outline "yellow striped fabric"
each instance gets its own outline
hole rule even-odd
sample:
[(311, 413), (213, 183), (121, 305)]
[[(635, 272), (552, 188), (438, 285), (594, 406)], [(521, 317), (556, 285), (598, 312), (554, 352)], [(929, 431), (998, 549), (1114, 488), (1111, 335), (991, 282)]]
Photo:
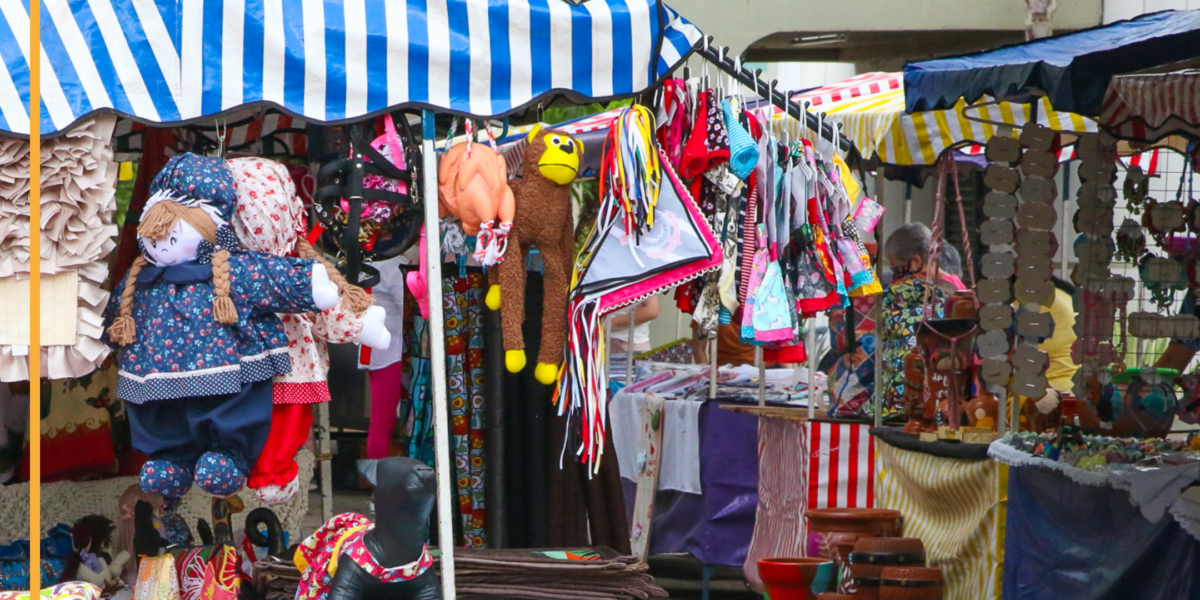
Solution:
[[(884, 163), (899, 165), (934, 165), (942, 152), (948, 147), (967, 142), (981, 145), (994, 135), (998, 123), (1022, 127), (1030, 117), (1030, 105), (1009, 103), (985, 104), (987, 99), (968, 107), (961, 99), (953, 110), (934, 111), (905, 114), (903, 79), (901, 73), (867, 73), (848, 80), (801, 94), (795, 97), (799, 101), (811, 101), (813, 113), (824, 113), (827, 121), (841, 124), (843, 133), (856, 145), (863, 157), (877, 156)], [(1038, 122), (1056, 130), (1068, 133), (1097, 132), (1096, 121), (1074, 114), (1054, 111), (1046, 98), (1040, 98)]]
[(899, 510), (904, 516), (903, 536), (920, 538), (924, 543), (929, 565), (941, 568), (946, 582), (945, 600), (1000, 600), (1007, 493), (1007, 467), (991, 460), (971, 461), (942, 458), (899, 449), (880, 442), (877, 447), (876, 507)]

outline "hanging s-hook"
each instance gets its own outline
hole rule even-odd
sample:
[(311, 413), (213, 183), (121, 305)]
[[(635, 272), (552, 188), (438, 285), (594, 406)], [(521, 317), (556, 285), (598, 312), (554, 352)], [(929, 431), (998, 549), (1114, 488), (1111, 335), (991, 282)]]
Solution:
[(227, 121), (222, 120), (217, 122), (215, 125), (215, 129), (218, 142), (217, 155), (220, 158), (224, 158), (225, 152), (227, 133), (228, 130)]

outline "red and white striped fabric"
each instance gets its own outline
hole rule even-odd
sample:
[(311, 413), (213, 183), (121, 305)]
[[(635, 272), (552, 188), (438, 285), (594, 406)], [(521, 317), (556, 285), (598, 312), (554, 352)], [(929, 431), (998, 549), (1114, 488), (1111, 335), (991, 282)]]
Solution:
[(576, 121), (560, 125), (553, 127), (573, 135), (606, 129), (610, 128), (611, 125), (619, 115), (623, 108), (617, 108), (586, 117)]
[(827, 508), (874, 507), (874, 439), (869, 433), (869, 426), (861, 424), (811, 423), (807, 425), (810, 454), (808, 474), (808, 504), (810, 509)]
[(757, 569), (757, 560), (777, 556), (805, 556), (809, 554), (807, 525), (804, 515), (809, 509), (839, 507), (873, 507), (875, 503), (875, 440), (869, 433), (869, 425), (836, 423), (799, 423), (794, 421), (764, 417), (759, 419), (759, 497), (754, 531), (743, 570), (746, 578), (756, 590), (763, 590)]
[(1163, 74), (1137, 75), (1124, 75), (1113, 78), (1106, 91), (1099, 122), (1120, 138), (1153, 142), (1175, 133), (1182, 133), (1194, 136), (1200, 135), (1200, 72), (1189, 71)]
[(902, 89), (903, 83), (902, 73), (871, 72), (855, 76), (834, 84), (818, 88), (798, 95), (798, 100), (807, 100), (815, 108), (849, 99), (878, 94), (886, 91)]

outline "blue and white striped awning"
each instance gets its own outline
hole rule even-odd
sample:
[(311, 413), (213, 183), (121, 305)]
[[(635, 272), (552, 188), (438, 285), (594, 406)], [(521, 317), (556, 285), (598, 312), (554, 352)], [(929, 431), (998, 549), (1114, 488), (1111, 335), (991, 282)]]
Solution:
[[(483, 117), (504, 115), (554, 93), (601, 99), (638, 93), (673, 68), (700, 38), (700, 31), (672, 10), (652, 0), (592, 0), (578, 7), (564, 0), (42, 0), (42, 135), (57, 133), (94, 110), (109, 109), (152, 123), (183, 123), (266, 101), (311, 121), (338, 122), (401, 106), (431, 108)], [(0, 32), (0, 51), (9, 76), (0, 82), (0, 112), (5, 130), (27, 134), (28, 94), (28, 44), (15, 43), (16, 34), (28, 31), (28, 6), (13, 0), (0, 1), (7, 28)], [(659, 6), (665, 27), (659, 36)]]

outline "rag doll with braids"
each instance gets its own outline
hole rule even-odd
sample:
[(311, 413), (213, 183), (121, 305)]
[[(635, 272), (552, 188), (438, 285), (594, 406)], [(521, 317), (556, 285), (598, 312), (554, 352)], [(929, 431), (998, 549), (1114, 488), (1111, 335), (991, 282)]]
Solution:
[(292, 371), (284, 328), (276, 313), (302, 313), (325, 310), (337, 305), (339, 293), (325, 266), (312, 259), (279, 257), (241, 250), (229, 224), (237, 200), (232, 175), (222, 159), (185, 154), (173, 157), (155, 178), (137, 230), (141, 254), (114, 291), (105, 313), (108, 341), (120, 348), (118, 396), (127, 402), (133, 447), (149, 457), (140, 474), (143, 491), (169, 499), (181, 497), (194, 483), (214, 496), (229, 496), (239, 491), (265, 444), (271, 425), (273, 377)]
[(392, 339), (385, 325), (386, 312), (381, 306), (373, 306), (373, 297), (348, 282), (314, 250), (307, 240), (307, 221), (304, 207), (287, 168), (278, 162), (260, 158), (236, 158), (227, 163), (234, 180), (237, 197), (232, 226), (239, 242), (249, 250), (281, 257), (296, 256), (320, 261), (343, 294), (336, 306), (322, 312), (279, 315), (286, 335), (292, 371), (274, 377), (271, 428), (267, 443), (252, 470), (248, 485), (265, 504), (278, 505), (288, 502), (299, 490), (298, 471), (294, 456), (307, 439), (313, 423), (312, 404), (330, 401), (328, 382), (329, 360), (326, 344), (359, 342), (371, 348), (386, 350)]

